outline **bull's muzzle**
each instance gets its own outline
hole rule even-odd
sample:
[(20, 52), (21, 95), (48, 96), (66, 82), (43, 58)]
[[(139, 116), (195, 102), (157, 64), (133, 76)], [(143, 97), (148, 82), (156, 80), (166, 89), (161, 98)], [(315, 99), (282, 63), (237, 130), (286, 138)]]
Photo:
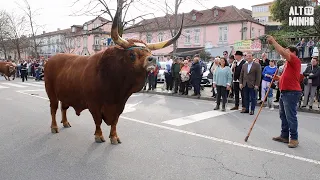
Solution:
[(156, 61), (156, 58), (152, 56), (149, 56), (147, 59), (149, 62)]

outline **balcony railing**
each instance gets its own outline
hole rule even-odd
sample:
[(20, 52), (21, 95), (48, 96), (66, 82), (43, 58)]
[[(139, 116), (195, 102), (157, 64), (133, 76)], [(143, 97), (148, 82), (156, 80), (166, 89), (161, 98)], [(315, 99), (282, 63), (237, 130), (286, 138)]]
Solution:
[(94, 51), (100, 51), (101, 49), (101, 45), (96, 45), (94, 44), (92, 48)]

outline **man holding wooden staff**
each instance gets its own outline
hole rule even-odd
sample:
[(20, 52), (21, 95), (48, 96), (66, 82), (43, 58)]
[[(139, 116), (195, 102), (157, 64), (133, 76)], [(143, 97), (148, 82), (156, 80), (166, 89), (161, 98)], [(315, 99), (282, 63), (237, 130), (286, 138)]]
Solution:
[[(281, 76), (276, 76), (274, 80), (279, 80), (279, 88), (281, 93), (280, 96), (279, 107), (281, 123), (281, 135), (272, 139), (279, 142), (288, 143), (288, 148), (293, 148), (297, 147), (299, 143), (298, 138), (298, 126), (297, 111), (299, 100), (301, 96), (302, 90), (300, 84), (300, 80), (301, 62), (297, 55), (298, 55), (298, 50), (296, 47), (292, 47), (284, 48), (277, 43), (275, 39), (271, 36), (267, 36), (267, 40), (269, 44), (273, 45), (276, 51), (286, 60), (283, 72)], [(290, 135), (290, 142), (289, 139), (289, 133)]]

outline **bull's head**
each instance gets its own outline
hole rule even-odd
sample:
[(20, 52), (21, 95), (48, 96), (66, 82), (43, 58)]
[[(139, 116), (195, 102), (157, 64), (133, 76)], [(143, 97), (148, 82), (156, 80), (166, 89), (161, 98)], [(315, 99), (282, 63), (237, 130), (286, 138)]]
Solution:
[(182, 30), (184, 15), (182, 15), (182, 22), (179, 31), (172, 39), (156, 43), (151, 43), (147, 44), (141, 40), (131, 39), (126, 40), (119, 36), (118, 31), (118, 23), (119, 15), (120, 8), (118, 6), (116, 14), (113, 21), (111, 32), (111, 37), (115, 44), (116, 44), (122, 47), (123, 49), (131, 51), (130, 55), (131, 56), (127, 58), (135, 61), (135, 66), (142, 66), (145, 70), (149, 71), (155, 67), (156, 65), (156, 58), (152, 55), (151, 50), (156, 50), (164, 48), (171, 45), (172, 44), (178, 39), (181, 34)]
[(7, 64), (6, 66), (7, 66), (9, 74), (10, 73), (11, 73), (15, 71), (16, 69), (16, 67), (15, 66), (11, 64)]

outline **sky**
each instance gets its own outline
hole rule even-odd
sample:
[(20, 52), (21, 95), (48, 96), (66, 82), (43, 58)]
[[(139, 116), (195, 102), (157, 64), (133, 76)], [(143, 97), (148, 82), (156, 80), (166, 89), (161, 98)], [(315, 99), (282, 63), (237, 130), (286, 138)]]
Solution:
[[(27, 0), (33, 10), (37, 10), (37, 14), (34, 18), (34, 22), (38, 25), (39, 29), (37, 34), (41, 34), (44, 31), (49, 32), (57, 30), (57, 28), (64, 29), (69, 28), (73, 25), (81, 25), (87, 21), (94, 19), (95, 16), (85, 15), (81, 15), (82, 13), (96, 5), (97, 0), (31, 0)], [(251, 6), (254, 5), (269, 2), (272, 0), (219, 0), (183, 0), (178, 12), (180, 13), (185, 12), (189, 12), (194, 9), (197, 10), (202, 10), (211, 8), (215, 6), (221, 7), (226, 6), (233, 5), (240, 9), (244, 8), (252, 10)], [(126, 16), (128, 20), (144, 14), (153, 13), (143, 18), (148, 19), (154, 17), (166, 15), (165, 14), (164, 10), (160, 10), (163, 5), (165, 0), (135, 0), (134, 5), (130, 7)], [(4, 10), (10, 13), (13, 13), (17, 15), (23, 15), (23, 11), (20, 7), (25, 7), (24, 2), (26, 0), (0, 0), (0, 10)], [(110, 7), (110, 9), (116, 9), (116, 4), (117, 0), (105, 0)], [(89, 12), (97, 12), (105, 8), (101, 5)], [(175, 0), (167, 0), (172, 8)], [(105, 19), (110, 19), (108, 15), (104, 15)], [(94, 2), (88, 6), (90, 1)], [(137, 22), (143, 19), (137, 19), (136, 22)], [(76, 2), (74, 6), (74, 2)]]

